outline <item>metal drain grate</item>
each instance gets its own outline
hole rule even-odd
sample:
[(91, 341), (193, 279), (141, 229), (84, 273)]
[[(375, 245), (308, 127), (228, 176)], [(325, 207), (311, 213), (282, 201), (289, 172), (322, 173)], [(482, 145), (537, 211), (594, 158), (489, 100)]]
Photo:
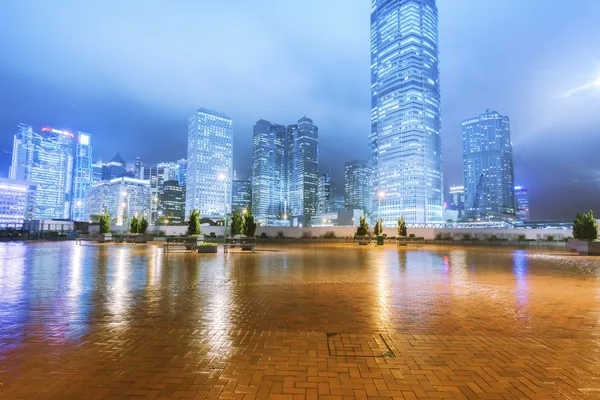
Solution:
[(395, 355), (386, 341), (382, 334), (375, 335), (363, 334), (354, 334), (326, 333), (328, 350), (330, 356), (363, 357), (388, 358), (395, 358)]

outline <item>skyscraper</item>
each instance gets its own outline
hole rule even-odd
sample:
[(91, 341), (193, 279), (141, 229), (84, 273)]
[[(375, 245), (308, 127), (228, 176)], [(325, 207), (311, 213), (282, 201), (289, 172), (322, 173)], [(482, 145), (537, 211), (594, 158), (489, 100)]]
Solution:
[(372, 197), (377, 193), (383, 194), (381, 201), (381, 215), (384, 225), (395, 225), (398, 217), (403, 215), (409, 223), (440, 222), (443, 217), (442, 152), (440, 110), (440, 90), (438, 48), (438, 12), (435, 0), (371, 0), (371, 84), (372, 126), (370, 139), (371, 159), (374, 170)]
[(299, 120), (297, 125), (292, 125), (288, 126), (288, 149), (289, 153), (288, 160), (288, 183), (289, 213), (294, 220), (299, 224), (305, 224), (309, 222), (313, 216), (316, 216), (317, 206), (317, 194), (319, 174), (318, 173), (318, 127), (314, 125), (310, 118), (304, 117)]
[(177, 179), (179, 183), (180, 186), (182, 187), (186, 186), (187, 176), (187, 160), (185, 159), (179, 159), (177, 162), (179, 166), (177, 173)]
[(40, 133), (35, 132), (32, 127), (24, 124), (19, 124), (14, 137), (12, 163), (10, 170), (10, 178), (26, 181), (36, 184), (37, 188), (33, 213), (33, 219), (69, 219), (70, 214), (73, 178), (73, 151), (74, 135), (68, 132), (49, 128), (42, 128)]
[(232, 210), (241, 212), (245, 209), (252, 209), (252, 188), (251, 181), (247, 180), (232, 180)]
[(521, 221), (526, 221), (530, 220), (529, 198), (528, 193), (528, 189), (522, 186), (515, 186), (514, 191), (515, 189), (515, 196), (516, 212), (517, 218)]
[(463, 161), (465, 196), (465, 213), (468, 218), (501, 218), (515, 214), (514, 193), (513, 160), (509, 118), (494, 111), (489, 110), (477, 117), (462, 121), (463, 143)]
[(449, 187), (449, 192), (451, 199), (451, 204), (455, 207), (458, 212), (458, 220), (462, 220), (464, 218), (465, 206), (465, 191), (463, 185), (454, 185)]
[(345, 193), (344, 200), (345, 209), (348, 210), (359, 209), (367, 213), (371, 208), (371, 191), (370, 184), (371, 170), (368, 162), (361, 160), (352, 160), (344, 164), (344, 189)]
[(73, 181), (73, 193), (71, 201), (71, 219), (75, 221), (86, 221), (85, 212), (85, 200), (87, 192), (91, 189), (93, 183), (92, 156), (91, 135), (83, 132), (77, 132), (76, 138), (74, 158)]
[(271, 225), (282, 219), (285, 210), (287, 189), (286, 174), (287, 149), (286, 130), (285, 126), (272, 123), (261, 119), (255, 125), (253, 129), (253, 152), (252, 175), (252, 211), (258, 221), (265, 225)]
[(186, 216), (194, 209), (198, 210), (202, 216), (223, 216), (230, 211), (231, 197), (232, 163), (233, 135), (232, 120), (223, 114), (201, 108), (189, 118), (188, 133), (188, 143), (186, 199)]
[(331, 183), (331, 177), (329, 173), (327, 173), (320, 176), (318, 183), (317, 200), (317, 215), (321, 216), (324, 214), (331, 213), (333, 208), (332, 205), (333, 193), (333, 189)]
[(95, 184), (88, 192), (86, 198), (86, 206), (85, 217), (88, 221), (92, 217), (90, 216), (103, 214), (106, 209), (113, 220), (116, 220), (116, 224), (120, 226), (128, 223), (133, 216), (141, 217), (142, 215), (149, 221), (151, 209), (151, 198), (149, 182), (131, 177), (122, 177), (106, 181), (102, 181)]
[(177, 180), (168, 180), (163, 182), (157, 194), (158, 201), (157, 206), (158, 221), (165, 224), (172, 225), (181, 225), (185, 220), (185, 207), (184, 188), (182, 188)]
[(135, 177), (139, 179), (143, 179), (143, 170), (144, 164), (143, 160), (139, 157), (136, 157), (135, 164)]
[(0, 230), (8, 228), (20, 229), (24, 221), (32, 218), (34, 209), (36, 190), (36, 185), (29, 182), (0, 178)]

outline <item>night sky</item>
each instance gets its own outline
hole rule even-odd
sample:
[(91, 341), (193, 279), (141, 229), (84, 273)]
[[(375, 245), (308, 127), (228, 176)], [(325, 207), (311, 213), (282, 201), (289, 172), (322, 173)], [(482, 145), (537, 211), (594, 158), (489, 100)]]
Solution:
[[(201, 105), (229, 115), (235, 123), (234, 166), (240, 176), (247, 177), (251, 158), (252, 125), (261, 118), (288, 125), (304, 115), (311, 117), (320, 128), (320, 163), (324, 173), (330, 165), (335, 180), (341, 185), (343, 161), (367, 157), (367, 138), (370, 128), (370, 53), (369, 22), (370, 0), (306, 0), (299, 2), (275, 0), (181, 0), (169, 2), (156, 0), (4, 0), (0, 16), (0, 176), (6, 176), (15, 127), (18, 122), (92, 133), (95, 158), (110, 159), (118, 150), (127, 161), (140, 155), (147, 163), (174, 160), (186, 156), (187, 118)], [(445, 185), (462, 182), (460, 121), (490, 109), (510, 116), (515, 158), (515, 183), (529, 187), (533, 219), (571, 218), (575, 212), (593, 208), (600, 214), (600, 85), (592, 84), (600, 79), (600, 0), (580, 0), (570, 5), (560, 0), (439, 0), (441, 79)]]

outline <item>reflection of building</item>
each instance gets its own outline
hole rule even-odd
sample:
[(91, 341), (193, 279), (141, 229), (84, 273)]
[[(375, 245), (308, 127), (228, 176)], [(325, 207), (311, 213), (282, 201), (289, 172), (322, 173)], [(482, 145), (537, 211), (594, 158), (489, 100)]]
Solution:
[(270, 225), (281, 219), (284, 213), (287, 190), (286, 173), (287, 149), (286, 126), (275, 124), (265, 120), (258, 120), (253, 129), (253, 152), (252, 175), (252, 211), (258, 221), (265, 225)]
[(421, 223), (440, 222), (442, 218), (442, 155), (440, 109), (440, 91), (438, 48), (438, 12), (435, 0), (372, 0), (371, 13), (371, 145), (374, 170), (374, 190), (386, 194), (381, 201), (381, 211), (384, 225), (395, 226), (398, 218), (403, 215), (408, 223)]
[(252, 201), (252, 188), (251, 181), (245, 180), (232, 180), (232, 210), (236, 210), (240, 212), (245, 209), (251, 209)]
[(92, 157), (91, 135), (86, 133), (78, 132), (76, 135), (76, 140), (74, 158), (73, 181), (73, 191), (71, 209), (71, 219), (75, 221), (85, 221), (85, 199), (87, 192), (91, 189), (93, 182)]
[(103, 181), (96, 183), (88, 193), (86, 200), (86, 219), (90, 219), (91, 215), (101, 215), (106, 209), (111, 217), (118, 225), (122, 225), (128, 221), (134, 215), (139, 217), (143, 216), (150, 221), (151, 199), (150, 185), (148, 181), (127, 177), (122, 177), (113, 179), (109, 181)]
[(458, 211), (457, 220), (461, 220), (464, 218), (465, 200), (464, 186), (460, 185), (450, 186), (449, 193), (450, 195), (452, 208)]
[(366, 213), (370, 209), (371, 203), (371, 198), (370, 177), (371, 171), (367, 162), (362, 160), (354, 160), (345, 163), (344, 170), (345, 209), (350, 210), (359, 209)]
[(501, 218), (515, 214), (512, 146), (510, 138), (510, 131), (509, 118), (493, 111), (487, 111), (477, 117), (462, 122), (463, 138), (463, 158), (465, 201), (465, 213), (468, 218), (479, 218), (484, 217)]
[(13, 228), (20, 229), (24, 221), (32, 218), (34, 209), (36, 190), (36, 185), (29, 182), (0, 178), (0, 230), (8, 228)]
[(157, 211), (159, 220), (161, 223), (173, 225), (178, 225), (183, 224), (185, 217), (185, 207), (184, 188), (180, 187), (177, 180), (166, 180), (158, 191), (158, 202)]
[(186, 190), (186, 215), (196, 208), (202, 216), (222, 216), (230, 210), (231, 193), (233, 136), (232, 119), (222, 114), (201, 108), (189, 118), (188, 133), (188, 146)]
[(19, 124), (17, 132), (14, 137), (12, 165), (10, 171), (10, 178), (26, 181), (36, 184), (37, 188), (36, 197), (33, 214), (33, 219), (68, 219), (70, 215), (70, 210), (72, 190), (73, 168), (73, 152), (74, 134), (50, 128), (42, 128), (40, 133), (35, 132), (31, 126)]
[(299, 120), (297, 125), (292, 125), (288, 126), (288, 152), (289, 150), (288, 165), (289, 171), (288, 178), (289, 213), (296, 223), (300, 224), (309, 222), (312, 217), (316, 215), (317, 208), (318, 170), (318, 127), (314, 125), (312, 120), (306, 117), (304, 117)]
[(528, 194), (528, 189), (521, 186), (515, 186), (514, 191), (515, 189), (515, 195), (516, 213), (518, 220), (523, 221), (530, 221), (529, 199)]

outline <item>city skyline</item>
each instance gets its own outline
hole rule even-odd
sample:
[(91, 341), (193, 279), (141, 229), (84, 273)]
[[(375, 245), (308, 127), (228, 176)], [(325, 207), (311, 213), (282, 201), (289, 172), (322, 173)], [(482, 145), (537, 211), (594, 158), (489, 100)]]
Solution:
[[(338, 23), (330, 29), (316, 29), (325, 33), (294, 32), (282, 28), (282, 17), (291, 11), (287, 7), (257, 2), (251, 6), (241, 3), (231, 21), (219, 28), (212, 24), (220, 40), (205, 49), (205, 55), (218, 56), (217, 69), (200, 66), (199, 70), (180, 66), (189, 65), (186, 36), (199, 36), (208, 31), (180, 32), (182, 41), (170, 51), (160, 37), (164, 32), (147, 22), (133, 21), (141, 33), (135, 33), (122, 23), (137, 7), (128, 4), (119, 8), (116, 18), (109, 2), (93, 12), (84, 4), (69, 10), (67, 2), (56, 2), (52, 7), (33, 0), (7, 5), (7, 23), (0, 28), (0, 37), (10, 34), (25, 17), (41, 29), (22, 34), (14, 47), (7, 43), (1, 55), (0, 82), (6, 90), (0, 96), (5, 111), (0, 118), (0, 148), (7, 150), (0, 168), (4, 177), (8, 169), (11, 138), (19, 121), (33, 126), (51, 126), (72, 131), (83, 130), (94, 137), (94, 162), (98, 157), (108, 160), (119, 150), (128, 161), (138, 155), (149, 164), (185, 157), (186, 118), (202, 104), (227, 114), (235, 121), (234, 168), (242, 175), (251, 161), (251, 129), (256, 120), (293, 121), (298, 115), (310, 115), (318, 124), (321, 165), (332, 165), (332, 180), (340, 184), (344, 161), (368, 157), (365, 142), (369, 131), (369, 2), (334, 1), (318, 10), (320, 2), (309, 1), (292, 18), (314, 17), (315, 26), (325, 26), (334, 14)], [(530, 189), (532, 218), (569, 218), (574, 212), (599, 206), (600, 163), (593, 157), (593, 149), (600, 147), (599, 118), (591, 111), (598, 106), (600, 90), (588, 84), (597, 80), (600, 55), (592, 53), (598, 36), (590, 19), (600, 5), (590, 0), (575, 10), (536, 0), (526, 3), (511, 0), (485, 3), (475, 1), (439, 1), (444, 183), (447, 196), (449, 184), (461, 184), (460, 121), (488, 108), (510, 116), (514, 144), (515, 179)], [(162, 14), (178, 22), (202, 10), (203, 18), (218, 20), (222, 11), (219, 6), (165, 7), (149, 5), (150, 20)], [(246, 31), (253, 32), (241, 49), (225, 31), (241, 21)], [(123, 63), (114, 63), (129, 47), (151, 40), (157, 51), (148, 52), (142, 45), (131, 52), (140, 61), (136, 63), (126, 56)], [(70, 29), (42, 28), (62, 16), (78, 13)], [(282, 55), (275, 64), (259, 75), (261, 56), (276, 51)], [(181, 67), (152, 68), (155, 53)], [(113, 33), (130, 39), (111, 50), (106, 40)], [(550, 29), (565, 18), (578, 21), (559, 30)], [(275, 22), (254, 29), (262, 13)], [(241, 50), (236, 56), (223, 54), (222, 45)], [(72, 37), (72, 29), (99, 46), (88, 46), (87, 41)], [(87, 19), (97, 17), (94, 32), (85, 27)], [(509, 23), (512, 32), (496, 33)], [(538, 29), (531, 29), (529, 21), (535, 17)], [(560, 177), (546, 172), (560, 168)], [(87, 57), (90, 47), (100, 50)], [(556, 61), (556, 49), (561, 49), (560, 60)], [(487, 18), (491, 9), (497, 18)], [(516, 40), (527, 33), (527, 41)], [(27, 62), (43, 58), (45, 63)], [(162, 137), (169, 141), (156, 145)]]

